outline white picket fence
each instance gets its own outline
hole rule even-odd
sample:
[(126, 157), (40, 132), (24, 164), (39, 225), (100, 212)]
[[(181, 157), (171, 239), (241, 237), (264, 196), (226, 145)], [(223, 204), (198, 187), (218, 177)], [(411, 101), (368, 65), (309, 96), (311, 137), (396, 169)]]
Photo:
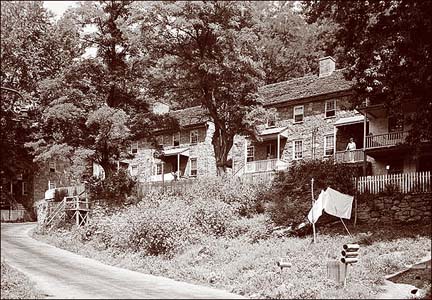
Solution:
[(361, 194), (367, 191), (373, 194), (375, 194), (386, 191), (386, 189), (396, 188), (396, 190), (402, 193), (407, 193), (414, 192), (423, 193), (432, 192), (432, 185), (431, 174), (430, 170), (425, 172), (406, 173), (398, 174), (381, 175), (358, 177), (358, 190)]

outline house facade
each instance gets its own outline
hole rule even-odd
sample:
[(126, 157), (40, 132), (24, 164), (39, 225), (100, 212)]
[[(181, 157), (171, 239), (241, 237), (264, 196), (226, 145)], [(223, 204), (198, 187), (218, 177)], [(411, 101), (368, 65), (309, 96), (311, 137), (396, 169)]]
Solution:
[(153, 112), (160, 113), (167, 113), (179, 121), (180, 128), (177, 132), (170, 132), (161, 130), (153, 132), (156, 146), (152, 140), (145, 139), (134, 141), (129, 151), (135, 157), (128, 160), (123, 160), (121, 163), (125, 164), (130, 174), (140, 182), (156, 182), (178, 180), (189, 178), (194, 178), (199, 176), (216, 175), (216, 168), (215, 157), (212, 143), (212, 139), (214, 131), (214, 125), (208, 117), (204, 109), (198, 106), (188, 108), (184, 109), (171, 111), (165, 106), (159, 103), (155, 108)]
[[(337, 162), (358, 164), (360, 168), (365, 164), (370, 165), (371, 159), (364, 156), (363, 147), (363, 136), (365, 123), (363, 114), (352, 108), (349, 101), (352, 94), (351, 89), (352, 83), (344, 79), (343, 70), (336, 70), (334, 59), (330, 57), (320, 58), (320, 71), (318, 75), (307, 76), (287, 81), (264, 86), (259, 89), (263, 102), (264, 107), (277, 109), (277, 118), (269, 121), (258, 129), (259, 134), (255, 139), (238, 137), (235, 142), (236, 149), (233, 153), (234, 174), (241, 176), (250, 173), (270, 172), (277, 170), (285, 169), (294, 161), (305, 159), (323, 159), (334, 158)], [(356, 150), (346, 151), (349, 138), (353, 138), (356, 145)]]

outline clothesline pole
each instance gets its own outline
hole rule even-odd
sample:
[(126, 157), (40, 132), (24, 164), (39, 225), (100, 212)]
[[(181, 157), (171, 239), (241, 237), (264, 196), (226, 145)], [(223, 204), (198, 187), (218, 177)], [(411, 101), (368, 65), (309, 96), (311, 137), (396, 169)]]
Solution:
[[(312, 209), (314, 205), (314, 178), (312, 178), (311, 181), (311, 188), (312, 204)], [(313, 231), (313, 243), (316, 243), (316, 235), (315, 222), (312, 223)], [(312, 211), (312, 220), (315, 221), (313, 217), (313, 208)]]
[(349, 231), (347, 227), (341, 217), (340, 219), (346, 230), (350, 236), (351, 238), (352, 236)]
[(354, 227), (356, 227), (357, 219), (357, 209), (358, 193), (358, 177), (355, 177), (355, 186), (354, 199), (355, 203), (354, 214)]

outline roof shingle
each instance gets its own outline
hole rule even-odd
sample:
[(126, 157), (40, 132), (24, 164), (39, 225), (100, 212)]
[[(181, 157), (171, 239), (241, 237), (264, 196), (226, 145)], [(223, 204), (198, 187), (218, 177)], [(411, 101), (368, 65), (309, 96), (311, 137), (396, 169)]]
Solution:
[(177, 119), (181, 127), (196, 125), (204, 123), (209, 120), (209, 118), (208, 114), (205, 109), (200, 106), (193, 106), (195, 107), (190, 107), (178, 110), (174, 110), (169, 112), (169, 115)]
[(263, 104), (266, 105), (289, 101), (337, 92), (348, 90), (352, 87), (352, 82), (345, 79), (343, 73), (343, 69), (339, 69), (334, 71), (330, 76), (320, 77), (317, 75), (307, 76), (286, 81), (263, 86), (259, 88), (259, 92), (263, 99)]

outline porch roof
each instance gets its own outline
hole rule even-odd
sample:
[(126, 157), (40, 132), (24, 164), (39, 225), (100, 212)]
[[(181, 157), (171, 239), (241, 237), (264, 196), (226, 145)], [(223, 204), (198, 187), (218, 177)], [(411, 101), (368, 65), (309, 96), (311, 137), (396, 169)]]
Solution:
[(284, 126), (286, 127), (279, 127), (269, 128), (265, 129), (260, 132), (259, 133), (259, 137), (263, 139), (268, 139), (277, 138), (278, 133), (279, 134), (283, 137), (287, 138), (288, 137), (287, 133), (287, 129), (288, 127)]
[(163, 152), (164, 156), (174, 156), (179, 154), (184, 156), (189, 157), (189, 148), (172, 148), (174, 149), (164, 150)]
[(362, 115), (357, 115), (355, 116), (342, 118), (335, 122), (334, 125), (335, 126), (344, 126), (359, 123), (363, 123), (364, 121), (364, 116)]

